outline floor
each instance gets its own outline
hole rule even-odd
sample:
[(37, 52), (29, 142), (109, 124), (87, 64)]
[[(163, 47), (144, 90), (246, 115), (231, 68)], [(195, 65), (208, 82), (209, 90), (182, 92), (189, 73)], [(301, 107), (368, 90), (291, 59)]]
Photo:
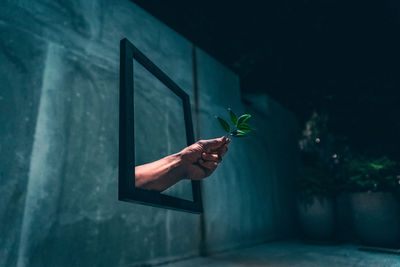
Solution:
[(308, 245), (295, 241), (288, 241), (284, 242), (273, 242), (244, 249), (227, 252), (207, 257), (199, 257), (171, 263), (162, 266), (167, 267), (178, 267), (217, 266), (215, 267), (230, 266), (237, 267), (264, 266), (319, 267), (345, 267), (350, 266), (375, 267), (400, 266), (400, 255), (378, 253), (359, 251), (357, 246), (349, 245), (327, 246)]

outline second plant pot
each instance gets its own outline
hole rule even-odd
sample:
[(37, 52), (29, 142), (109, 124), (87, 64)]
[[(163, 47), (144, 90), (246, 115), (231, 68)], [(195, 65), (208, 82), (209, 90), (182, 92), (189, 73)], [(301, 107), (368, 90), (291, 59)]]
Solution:
[(366, 192), (364, 193), (353, 193), (350, 197), (353, 213), (353, 221), (355, 230), (358, 237), (364, 244), (369, 246), (392, 247), (400, 247), (400, 204), (398, 199), (393, 193), (377, 192)]

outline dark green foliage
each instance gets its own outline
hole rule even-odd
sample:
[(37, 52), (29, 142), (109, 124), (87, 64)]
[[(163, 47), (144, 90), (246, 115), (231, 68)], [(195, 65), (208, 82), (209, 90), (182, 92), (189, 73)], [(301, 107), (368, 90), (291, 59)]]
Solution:
[(221, 126), (225, 132), (230, 133), (230, 127), (228, 123), (223, 119), (219, 117), (217, 117), (218, 120)]
[(350, 191), (362, 192), (371, 191), (394, 191), (399, 189), (399, 181), (400, 169), (398, 163), (386, 157), (372, 157), (360, 156), (350, 161), (346, 166), (348, 177), (347, 186)]
[(252, 130), (250, 126), (246, 123), (241, 123), (243, 124), (238, 125), (238, 130), (244, 133), (245, 134), (249, 133)]
[(250, 120), (251, 115), (249, 114), (245, 114), (241, 115), (238, 119), (237, 125), (239, 125), (246, 122), (249, 118)]
[(333, 175), (321, 164), (314, 164), (312, 165), (307, 165), (303, 166), (300, 174), (300, 178), (298, 180), (298, 184), (300, 196), (303, 200), (307, 199), (313, 196), (318, 196), (322, 197), (325, 196), (329, 197), (335, 194), (337, 190), (335, 183), (335, 179)]
[(238, 137), (245, 137), (246, 135), (246, 133), (242, 131), (238, 130), (233, 130), (230, 134), (231, 136)]
[(229, 108), (228, 109), (229, 113), (230, 111), (230, 119), (232, 123), (236, 126), (238, 124), (238, 120), (237, 117), (233, 111)]
[(231, 128), (228, 122), (227, 122), (223, 119), (217, 116), (216, 117), (218, 120), (223, 130), (228, 133), (229, 136), (236, 137), (244, 137), (252, 131), (252, 129), (248, 124), (247, 122), (251, 116), (250, 114), (245, 114), (241, 115), (238, 119), (232, 109), (228, 108), (229, 113), (230, 117), (230, 121), (233, 123), (233, 127)]

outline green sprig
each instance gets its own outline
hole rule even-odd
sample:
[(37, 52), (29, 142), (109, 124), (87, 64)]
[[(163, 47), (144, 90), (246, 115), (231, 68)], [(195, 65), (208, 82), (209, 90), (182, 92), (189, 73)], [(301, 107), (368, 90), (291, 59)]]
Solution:
[(252, 129), (247, 122), (251, 117), (251, 115), (249, 114), (244, 114), (238, 117), (237, 117), (230, 107), (228, 109), (230, 120), (234, 126), (232, 128), (229, 124), (229, 123), (220, 117), (216, 116), (222, 128), (226, 133), (227, 131), (227, 136), (238, 137), (244, 137), (252, 131)]

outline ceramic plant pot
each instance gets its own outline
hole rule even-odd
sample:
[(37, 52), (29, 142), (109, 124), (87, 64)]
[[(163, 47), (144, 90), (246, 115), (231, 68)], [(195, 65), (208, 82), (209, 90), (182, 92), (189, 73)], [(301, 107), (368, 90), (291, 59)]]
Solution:
[(392, 247), (400, 247), (400, 203), (398, 198), (393, 193), (379, 192), (366, 192), (364, 193), (354, 193), (350, 195), (353, 214), (353, 222), (355, 231), (358, 237), (364, 244), (369, 246)]
[(301, 227), (305, 240), (326, 241), (332, 239), (334, 234), (334, 202), (332, 198), (326, 197), (321, 197), (313, 196), (310, 200), (306, 201), (298, 201), (298, 207), (299, 219)]

